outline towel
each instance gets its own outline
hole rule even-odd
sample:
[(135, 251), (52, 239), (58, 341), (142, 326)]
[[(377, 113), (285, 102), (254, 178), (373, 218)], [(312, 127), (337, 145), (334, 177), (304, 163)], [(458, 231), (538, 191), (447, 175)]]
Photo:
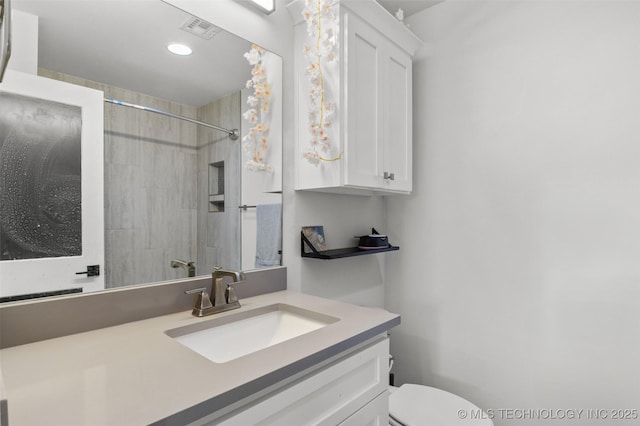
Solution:
[(282, 204), (266, 204), (256, 206), (257, 235), (256, 238), (256, 250), (255, 267), (269, 267), (281, 265), (282, 229)]

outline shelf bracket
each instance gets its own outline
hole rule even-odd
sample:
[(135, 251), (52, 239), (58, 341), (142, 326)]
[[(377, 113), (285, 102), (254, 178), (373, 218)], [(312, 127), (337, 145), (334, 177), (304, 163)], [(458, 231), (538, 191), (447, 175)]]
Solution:
[(301, 256), (304, 257), (306, 256), (304, 255), (309, 253), (305, 252), (305, 246), (306, 246), (311, 249), (312, 253), (319, 255), (319, 254), (318, 250), (314, 247), (310, 240), (306, 237), (302, 231), (301, 230), (300, 236), (301, 234)]

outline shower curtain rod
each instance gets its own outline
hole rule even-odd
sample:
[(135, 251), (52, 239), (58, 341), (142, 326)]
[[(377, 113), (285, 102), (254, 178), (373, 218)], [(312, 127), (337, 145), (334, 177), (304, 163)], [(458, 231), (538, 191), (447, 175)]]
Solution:
[(238, 139), (239, 135), (239, 130), (237, 129), (229, 130), (224, 128), (200, 121), (187, 117), (175, 114), (165, 111), (154, 108), (144, 106), (126, 102), (120, 100), (105, 98), (104, 101), (110, 103), (117, 105), (129, 107), (170, 117), (186, 121), (203, 126), (227, 133), (230, 139), (234, 140)]

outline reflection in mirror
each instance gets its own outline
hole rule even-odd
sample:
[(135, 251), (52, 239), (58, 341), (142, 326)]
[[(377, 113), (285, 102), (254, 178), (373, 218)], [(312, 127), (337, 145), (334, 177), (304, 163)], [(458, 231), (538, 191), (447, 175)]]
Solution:
[[(281, 265), (282, 129), (281, 101), (282, 67), (281, 58), (215, 26), (159, 0), (141, 0), (134, 2), (103, 0), (13, 0), (13, 10), (39, 17), (38, 76), (103, 91), (104, 97), (157, 109), (192, 119), (188, 121), (110, 103), (104, 103), (104, 171), (104, 264), (100, 268), (105, 288), (161, 281), (211, 273), (214, 265), (243, 270)], [(43, 287), (20, 281), (20, 273), (7, 273), (11, 264), (19, 262), (7, 250), (9, 237), (0, 237), (5, 260), (0, 261), (0, 280), (19, 282), (8, 292), (3, 284), (2, 297), (83, 287), (90, 278), (75, 275), (77, 270), (66, 271), (70, 281)], [(193, 53), (187, 56), (177, 56), (167, 51), (167, 44), (177, 42), (189, 45)], [(227, 129), (240, 129), (240, 138), (234, 141), (224, 132), (195, 124), (193, 120), (212, 124)], [(5, 211), (0, 210), (0, 221), (4, 224)], [(83, 139), (83, 157), (89, 148)]]

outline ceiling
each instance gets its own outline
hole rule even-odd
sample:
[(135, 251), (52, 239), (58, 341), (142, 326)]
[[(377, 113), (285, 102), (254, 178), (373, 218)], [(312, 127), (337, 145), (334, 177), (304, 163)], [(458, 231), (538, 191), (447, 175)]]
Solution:
[(445, 0), (377, 0), (381, 5), (391, 13), (395, 15), (396, 12), (399, 8), (403, 10), (405, 17), (409, 16), (440, 3)]
[[(201, 106), (243, 87), (250, 76), (250, 67), (243, 54), (250, 49), (250, 43), (222, 30), (209, 41), (180, 29), (191, 15), (164, 2), (156, 0), (119, 1), (109, 0), (13, 0), (13, 8), (39, 16), (39, 67), (139, 92), (186, 105)], [(377, 0), (393, 14), (400, 8), (409, 16), (444, 0)], [(166, 45), (170, 42), (182, 42), (190, 45), (194, 51), (190, 56), (180, 57), (167, 52)]]
[[(13, 0), (13, 8), (39, 16), (39, 44), (38, 63), (40, 67), (139, 92), (186, 105), (201, 106), (242, 88), (250, 77), (251, 67), (243, 55), (251, 48), (251, 43), (225, 31), (220, 31), (209, 41), (179, 28), (193, 16), (166, 3), (156, 0), (119, 1), (109, 0)], [(171, 42), (185, 43), (192, 47), (194, 53), (189, 56), (176, 56), (165, 48)]]

